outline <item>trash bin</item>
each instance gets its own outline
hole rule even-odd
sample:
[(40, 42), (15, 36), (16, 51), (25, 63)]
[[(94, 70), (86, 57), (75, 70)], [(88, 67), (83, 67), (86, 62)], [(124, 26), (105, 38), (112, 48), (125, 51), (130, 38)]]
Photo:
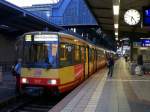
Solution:
[(142, 70), (141, 66), (137, 65), (135, 68), (135, 74), (138, 75), (142, 75)]
[(2, 66), (0, 66), (0, 82), (1, 84), (3, 79), (2, 72)]

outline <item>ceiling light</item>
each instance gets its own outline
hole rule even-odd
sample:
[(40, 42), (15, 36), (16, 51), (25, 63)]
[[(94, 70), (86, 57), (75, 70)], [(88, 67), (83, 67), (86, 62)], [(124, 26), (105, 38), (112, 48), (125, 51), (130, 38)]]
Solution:
[(118, 32), (115, 32), (115, 35), (118, 35)]
[(114, 38), (117, 40), (118, 42), (118, 38)]
[(150, 39), (150, 38), (139, 38), (142, 39)]
[(113, 5), (113, 9), (114, 15), (119, 15), (119, 5)]
[(116, 29), (120, 26), (118, 24), (114, 24), (115, 29)]

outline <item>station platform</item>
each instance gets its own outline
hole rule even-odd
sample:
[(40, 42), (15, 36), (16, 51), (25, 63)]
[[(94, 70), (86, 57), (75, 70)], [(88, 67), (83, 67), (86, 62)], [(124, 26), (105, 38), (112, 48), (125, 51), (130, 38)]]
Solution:
[(4, 104), (2, 103), (5, 103), (16, 96), (15, 89), (15, 79), (12, 75), (11, 73), (7, 72), (6, 72), (2, 74), (2, 82), (0, 82), (0, 106)]
[(54, 107), (48, 112), (150, 112), (150, 76), (146, 75), (142, 76), (133, 75), (129, 73), (128, 69), (128, 65), (123, 58), (121, 58), (115, 62), (114, 71), (113, 77), (107, 77), (107, 74), (108, 70), (106, 69), (101, 70), (93, 75), (79, 86), (75, 89), (61, 101)]

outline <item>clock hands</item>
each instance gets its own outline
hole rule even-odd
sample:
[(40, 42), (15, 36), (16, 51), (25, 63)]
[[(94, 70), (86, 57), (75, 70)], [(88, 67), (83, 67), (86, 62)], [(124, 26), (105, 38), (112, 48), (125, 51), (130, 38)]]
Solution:
[(136, 24), (136, 22), (133, 16), (131, 16), (131, 22), (133, 20)]

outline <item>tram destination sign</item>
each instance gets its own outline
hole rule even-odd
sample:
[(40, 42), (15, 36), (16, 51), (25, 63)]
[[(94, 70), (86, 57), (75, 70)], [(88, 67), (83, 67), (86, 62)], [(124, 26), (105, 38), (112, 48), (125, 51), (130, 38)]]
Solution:
[(52, 34), (43, 34), (39, 35), (34, 35), (34, 41), (58, 41), (58, 35)]

